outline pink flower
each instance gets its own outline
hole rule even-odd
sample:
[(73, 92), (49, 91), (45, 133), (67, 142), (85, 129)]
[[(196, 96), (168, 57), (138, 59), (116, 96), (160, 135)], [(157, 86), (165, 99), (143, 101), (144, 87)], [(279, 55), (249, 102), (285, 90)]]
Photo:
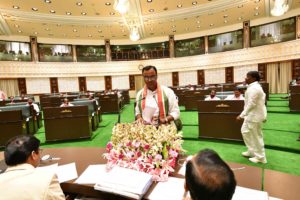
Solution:
[(149, 144), (146, 144), (144, 147), (145, 150), (149, 150), (150, 146)]
[(136, 151), (136, 156), (139, 157), (142, 155), (140, 151), (138, 151), (137, 153)]
[(118, 158), (121, 159), (123, 159), (124, 155), (123, 154), (119, 154)]
[(108, 143), (107, 143), (106, 147), (106, 151), (109, 152), (111, 151), (112, 147), (113, 147), (111, 142), (110, 142)]
[(132, 144), (130, 140), (126, 145), (128, 147), (130, 147)]
[(169, 151), (169, 155), (172, 157), (177, 157), (178, 155), (179, 154), (175, 151), (171, 149)]
[(155, 160), (158, 161), (162, 160), (162, 155), (158, 154), (155, 156)]
[(134, 144), (134, 145), (137, 149), (140, 145), (140, 142), (136, 141)]

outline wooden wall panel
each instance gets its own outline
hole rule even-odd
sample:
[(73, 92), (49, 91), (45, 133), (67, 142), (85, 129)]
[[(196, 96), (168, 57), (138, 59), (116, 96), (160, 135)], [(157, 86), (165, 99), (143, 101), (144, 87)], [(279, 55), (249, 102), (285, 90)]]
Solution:
[(50, 79), (50, 85), (51, 93), (58, 93), (59, 92), (58, 85), (58, 79), (55, 77), (51, 78)]
[(179, 76), (178, 72), (172, 72), (172, 86), (179, 86)]
[(82, 91), (87, 91), (86, 77), (78, 77), (79, 85), (79, 90)]
[(18, 84), (19, 92), (20, 96), (22, 94), (27, 94), (27, 91), (26, 82), (25, 78), (18, 78)]
[(295, 59), (292, 63), (292, 79), (297, 79), (295, 78), (300, 77), (300, 59), (296, 60)]
[(130, 90), (135, 90), (135, 75), (129, 75), (129, 82)]
[(204, 70), (198, 70), (197, 73), (198, 85), (200, 85), (205, 84), (205, 74)]
[(266, 78), (267, 80), (266, 76), (267, 78), (267, 67), (265, 63), (260, 63), (262, 64), (258, 64), (258, 70), (259, 72), (261, 77), (261, 81), (267, 81)]
[(225, 82), (228, 83), (234, 83), (234, 71), (233, 67), (226, 67), (225, 70)]
[(105, 90), (111, 90), (112, 88), (112, 77), (110, 76), (105, 76)]

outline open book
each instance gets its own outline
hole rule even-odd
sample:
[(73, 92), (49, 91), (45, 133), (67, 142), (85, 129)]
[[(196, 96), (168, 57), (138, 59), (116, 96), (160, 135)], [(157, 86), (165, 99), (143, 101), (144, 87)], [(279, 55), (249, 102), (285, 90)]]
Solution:
[(151, 185), (152, 183), (152, 176), (146, 173), (137, 171), (135, 170), (115, 166), (112, 170), (104, 174), (94, 187), (97, 190), (118, 194), (124, 196), (125, 196), (136, 199), (141, 199), (143, 196), (147, 191)]

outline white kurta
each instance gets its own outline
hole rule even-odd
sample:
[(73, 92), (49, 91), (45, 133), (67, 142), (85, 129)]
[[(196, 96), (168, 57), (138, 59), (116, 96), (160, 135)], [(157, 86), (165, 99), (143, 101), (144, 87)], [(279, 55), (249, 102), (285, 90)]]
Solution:
[(220, 100), (220, 98), (216, 96), (215, 95), (212, 99), (211, 96), (209, 96), (205, 98), (205, 101), (215, 101)]
[(265, 159), (265, 154), (264, 143), (262, 129), (262, 123), (266, 120), (267, 114), (265, 103), (265, 94), (261, 86), (258, 82), (252, 82), (247, 88), (245, 95), (245, 100), (244, 109), (240, 116), (240, 117), (245, 119), (244, 120), (241, 130), (244, 141), (248, 149), (249, 153), (259, 159)]
[(238, 97), (237, 97), (234, 95), (229, 95), (224, 99), (227, 100), (244, 100), (244, 99), (243, 95), (241, 95)]
[[(158, 98), (157, 94), (157, 90), (153, 91), (147, 89), (147, 94), (146, 99), (145, 110), (150, 110), (148, 111), (154, 110), (152, 116), (148, 116), (150, 114), (148, 113), (140, 113), (139, 105), (140, 101), (139, 99), (144, 89), (142, 89), (137, 93), (136, 100), (135, 115), (142, 114), (143, 118), (144, 118), (145, 115), (148, 118), (152, 118), (153, 116), (157, 116), (159, 115)], [(168, 115), (170, 115), (175, 119), (173, 120), (179, 119), (180, 115), (180, 109), (179, 111), (178, 101), (175, 94), (174, 93), (171, 89), (165, 86), (160, 86), (166, 95), (168, 99), (169, 108), (168, 109)]]

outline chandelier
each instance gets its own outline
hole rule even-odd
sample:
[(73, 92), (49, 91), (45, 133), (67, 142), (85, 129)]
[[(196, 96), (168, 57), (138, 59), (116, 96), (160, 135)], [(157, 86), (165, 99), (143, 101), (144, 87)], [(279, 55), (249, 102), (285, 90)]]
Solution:
[(280, 16), (284, 14), (288, 11), (290, 2), (292, 0), (270, 0), (270, 10), (271, 8), (270, 12), (272, 16)]

